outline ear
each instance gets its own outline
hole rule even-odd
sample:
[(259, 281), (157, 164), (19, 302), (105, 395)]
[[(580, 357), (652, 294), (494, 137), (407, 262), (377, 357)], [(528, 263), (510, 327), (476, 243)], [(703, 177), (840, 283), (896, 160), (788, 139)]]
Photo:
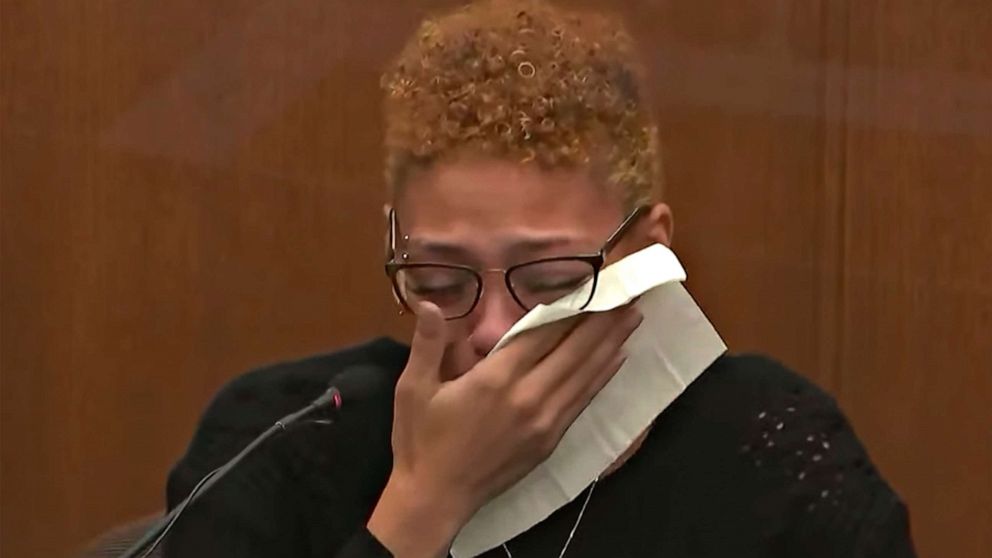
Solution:
[(656, 203), (651, 206), (648, 214), (644, 219), (645, 234), (652, 242), (671, 247), (674, 228), (673, 214), (670, 207), (664, 203)]

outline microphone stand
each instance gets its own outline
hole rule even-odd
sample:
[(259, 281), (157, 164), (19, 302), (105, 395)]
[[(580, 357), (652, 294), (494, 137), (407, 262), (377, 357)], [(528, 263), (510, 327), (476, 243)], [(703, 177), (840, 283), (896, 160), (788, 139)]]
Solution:
[(319, 397), (302, 409), (288, 415), (277, 421), (225, 464), (207, 473), (194, 487), (186, 498), (169, 513), (146, 531), (144, 535), (123, 553), (118, 558), (144, 558), (150, 555), (162, 541), (188, 506), (204, 495), (219, 481), (249, 454), (266, 440), (276, 433), (283, 431), (302, 418), (326, 406), (330, 406), (335, 412), (340, 409), (342, 401), (341, 393), (336, 387), (332, 386)]

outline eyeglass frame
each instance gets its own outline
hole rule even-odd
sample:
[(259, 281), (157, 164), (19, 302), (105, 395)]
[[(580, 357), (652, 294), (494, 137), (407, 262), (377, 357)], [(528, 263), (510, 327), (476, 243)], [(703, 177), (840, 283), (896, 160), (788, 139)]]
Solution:
[(475, 277), (478, 286), (474, 300), (467, 311), (456, 316), (444, 317), (449, 321), (464, 318), (473, 312), (478, 305), (485, 287), (483, 272), (502, 272), (505, 285), (517, 305), (526, 311), (530, 310), (515, 291), (510, 280), (511, 273), (517, 269), (541, 263), (561, 261), (580, 261), (589, 265), (593, 268), (592, 283), (589, 298), (579, 309), (584, 309), (593, 300), (598, 282), (598, 276), (605, 263), (607, 255), (619, 242), (627, 231), (651, 208), (647, 205), (640, 205), (627, 215), (596, 253), (549, 257), (520, 263), (506, 268), (498, 268), (479, 270), (466, 265), (436, 262), (409, 262), (396, 260), (396, 235), (398, 228), (395, 208), (390, 208), (388, 216), (388, 237), (386, 251), (386, 262), (384, 267), (393, 289), (395, 298), (408, 312), (414, 312), (402, 294), (396, 275), (403, 269), (416, 268), (434, 268), (457, 269), (469, 272)]

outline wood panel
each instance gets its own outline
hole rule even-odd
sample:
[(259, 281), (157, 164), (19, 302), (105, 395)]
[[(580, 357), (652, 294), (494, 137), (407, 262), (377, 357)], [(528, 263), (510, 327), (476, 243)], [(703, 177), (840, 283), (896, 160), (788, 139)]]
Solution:
[(992, 310), (992, 58), (992, 6), (982, 2), (944, 0), (924, 3), (884, 2), (850, 4), (850, 33), (847, 86), (847, 139), (845, 172), (843, 296), (843, 367), (837, 391), (878, 463), (909, 501), (920, 556), (992, 556)]
[[(206, 401), (223, 382), (250, 366), (334, 347), (380, 333), (403, 334), (379, 270), (381, 193), (377, 72), (426, 12), (458, 1), (359, 2), (227, 0), (156, 2), (11, 1), (2, 3), (2, 224), (0, 378), (1, 556), (62, 556), (108, 526), (159, 507), (165, 472), (182, 450)], [(616, 8), (626, 15), (645, 53), (662, 131), (669, 198), (676, 211), (676, 247), (688, 267), (696, 296), (734, 348), (772, 353), (838, 394), (886, 475), (910, 501), (921, 555), (986, 556), (989, 535), (968, 537), (990, 522), (992, 453), (988, 359), (990, 261), (977, 255), (992, 253), (989, 128), (989, 11), (983, 2), (939, 0), (909, 9), (897, 3), (638, 0), (581, 3)]]
[(836, 303), (836, 280), (833, 242), (837, 235), (836, 182), (826, 181), (823, 150), (828, 130), (823, 114), (828, 50), (820, 2), (776, 3), (728, 0), (693, 4), (685, 2), (638, 2), (625, 12), (641, 40), (658, 108), (667, 181), (666, 196), (675, 212), (675, 247), (689, 270), (689, 286), (735, 351), (766, 351), (830, 388), (836, 323), (817, 319)]
[(78, 2), (3, 2), (3, 250), (2, 377), (3, 499), (1, 556), (60, 556), (113, 523), (150, 512), (162, 505), (164, 474), (183, 449), (207, 400), (224, 381), (248, 367), (330, 348), (399, 328), (381, 268), (381, 196), (377, 69), (397, 47), (401, 34), (382, 29), (382, 40), (364, 41), (363, 34), (389, 20), (387, 3), (353, 9), (343, 3), (301, 2), (290, 5), (268, 2), (84, 3)]

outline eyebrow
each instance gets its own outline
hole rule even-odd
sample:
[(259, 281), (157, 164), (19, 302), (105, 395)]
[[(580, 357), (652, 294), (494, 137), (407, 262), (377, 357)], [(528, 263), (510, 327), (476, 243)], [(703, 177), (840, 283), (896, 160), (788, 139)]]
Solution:
[[(573, 245), (582, 240), (576, 237), (560, 236), (546, 236), (544, 237), (522, 237), (510, 242), (507, 253), (516, 255), (537, 253), (559, 247)], [(462, 259), (471, 259), (473, 254), (471, 250), (459, 244), (445, 241), (430, 239), (411, 239), (410, 246), (418, 251), (426, 252), (441, 257), (448, 257)]]

